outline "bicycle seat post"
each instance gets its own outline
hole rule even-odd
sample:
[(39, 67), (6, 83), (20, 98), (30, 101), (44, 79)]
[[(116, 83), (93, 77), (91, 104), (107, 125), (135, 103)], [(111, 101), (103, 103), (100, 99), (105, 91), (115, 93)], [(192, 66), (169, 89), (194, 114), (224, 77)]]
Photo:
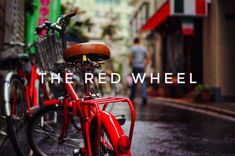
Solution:
[(88, 67), (88, 59), (86, 55), (83, 55), (82, 58), (82, 72), (84, 87), (84, 98), (86, 98), (89, 94), (89, 82), (86, 83), (85, 81), (85, 77), (86, 73), (88, 70), (87, 65)]

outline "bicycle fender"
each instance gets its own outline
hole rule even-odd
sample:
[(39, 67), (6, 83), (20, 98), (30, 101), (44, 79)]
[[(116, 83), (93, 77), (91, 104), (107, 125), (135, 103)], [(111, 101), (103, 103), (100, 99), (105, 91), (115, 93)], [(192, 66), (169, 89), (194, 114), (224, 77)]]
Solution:
[(120, 125), (114, 116), (110, 113), (105, 111), (101, 111), (100, 113), (101, 121), (101, 125), (103, 125), (108, 132), (109, 135), (110, 140), (112, 143), (116, 152), (115, 154), (118, 156), (131, 156), (130, 148), (129, 151), (125, 153), (121, 153), (118, 146), (119, 138), (123, 136), (125, 136), (125, 135)]
[(5, 77), (5, 78), (3, 82), (3, 92), (4, 108), (5, 114), (6, 116), (10, 116), (11, 114), (11, 110), (10, 99), (9, 95), (10, 91), (9, 93), (10, 86), (10, 82), (13, 76), (19, 77), (18, 76), (16, 72), (9, 72)]

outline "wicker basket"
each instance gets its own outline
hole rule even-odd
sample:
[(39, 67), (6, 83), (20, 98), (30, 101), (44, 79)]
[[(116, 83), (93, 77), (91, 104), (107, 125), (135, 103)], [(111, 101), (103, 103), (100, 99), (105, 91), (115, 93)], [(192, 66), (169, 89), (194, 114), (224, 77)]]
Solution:
[(63, 55), (62, 40), (55, 34), (48, 34), (48, 35), (41, 37), (35, 42), (36, 54), (36, 60), (39, 66), (44, 70), (48, 70), (48, 71), (53, 69), (55, 63), (63, 60)]

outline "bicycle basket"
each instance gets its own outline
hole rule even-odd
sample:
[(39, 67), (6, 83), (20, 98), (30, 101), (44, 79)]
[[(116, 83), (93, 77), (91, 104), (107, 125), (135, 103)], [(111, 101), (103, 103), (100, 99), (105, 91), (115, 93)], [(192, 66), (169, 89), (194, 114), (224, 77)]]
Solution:
[(63, 60), (63, 52), (62, 39), (60, 39), (57, 35), (52, 33), (53, 34), (47, 34), (47, 35), (40, 38), (35, 42), (37, 64), (44, 70), (52, 70), (53, 67), (56, 62)]

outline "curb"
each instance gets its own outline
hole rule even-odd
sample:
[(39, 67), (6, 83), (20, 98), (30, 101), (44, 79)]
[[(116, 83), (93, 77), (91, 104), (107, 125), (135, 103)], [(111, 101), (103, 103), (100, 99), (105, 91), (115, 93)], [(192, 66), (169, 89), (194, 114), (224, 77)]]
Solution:
[(231, 111), (227, 109), (221, 108), (215, 106), (202, 104), (192, 103), (194, 102), (185, 101), (177, 99), (164, 98), (160, 97), (150, 97), (155, 101), (162, 102), (162, 104), (170, 106), (188, 110), (201, 113), (204, 114), (216, 117), (222, 119), (228, 120), (234, 122), (235, 122), (235, 111)]

